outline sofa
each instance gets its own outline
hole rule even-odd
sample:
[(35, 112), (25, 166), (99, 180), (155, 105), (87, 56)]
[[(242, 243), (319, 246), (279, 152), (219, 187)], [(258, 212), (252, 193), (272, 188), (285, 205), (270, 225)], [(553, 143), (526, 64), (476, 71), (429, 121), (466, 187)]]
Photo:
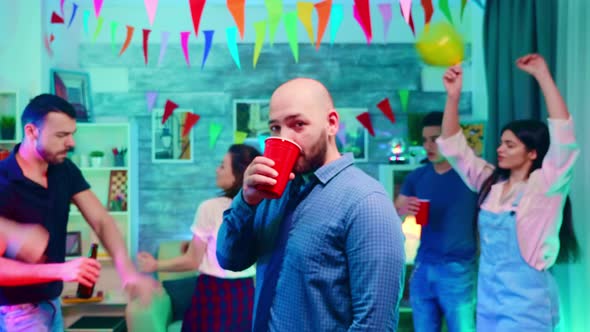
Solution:
[[(184, 313), (189, 306), (192, 295), (195, 287), (197, 276), (197, 271), (191, 271), (187, 272), (177, 272), (173, 273), (165, 272), (159, 272), (155, 275), (162, 284), (163, 288), (161, 294), (154, 296), (150, 304), (147, 306), (142, 305), (136, 301), (129, 303), (126, 308), (126, 320), (129, 331), (146, 332), (177, 332), (181, 331), (182, 321)], [(182, 241), (168, 241), (160, 244), (157, 251), (157, 258), (170, 258), (175, 257), (181, 254), (181, 249)]]

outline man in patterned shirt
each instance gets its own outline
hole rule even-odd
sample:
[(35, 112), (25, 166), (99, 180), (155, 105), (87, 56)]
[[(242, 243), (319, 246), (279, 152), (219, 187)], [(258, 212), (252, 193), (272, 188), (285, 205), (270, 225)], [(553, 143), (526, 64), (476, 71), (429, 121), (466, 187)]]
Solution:
[(400, 219), (381, 185), (375, 180), (354, 166), (352, 154), (340, 155), (336, 145), (336, 136), (339, 126), (339, 116), (334, 107), (330, 94), (320, 82), (311, 79), (299, 78), (282, 84), (272, 95), (270, 104), (269, 127), (272, 135), (291, 139), (303, 148), (294, 168), (290, 182), (281, 198), (273, 199), (263, 192), (256, 189), (257, 185), (274, 185), (277, 172), (272, 168), (273, 160), (258, 156), (245, 171), (243, 188), (224, 215), (224, 220), (218, 235), (217, 254), (220, 265), (226, 269), (239, 271), (257, 263), (257, 271), (253, 331), (393, 331), (397, 328), (399, 302), (401, 295), (405, 259)]

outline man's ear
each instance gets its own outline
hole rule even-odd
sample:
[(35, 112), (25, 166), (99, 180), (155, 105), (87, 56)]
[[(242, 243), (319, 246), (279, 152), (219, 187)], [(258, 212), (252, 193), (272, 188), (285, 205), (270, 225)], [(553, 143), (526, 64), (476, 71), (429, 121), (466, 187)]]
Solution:
[(339, 127), (339, 115), (335, 109), (330, 109), (328, 112), (328, 135), (331, 136), (335, 136), (338, 131)]
[(30, 139), (37, 139), (39, 134), (39, 128), (33, 124), (31, 123), (29, 123), (24, 126), (24, 136)]

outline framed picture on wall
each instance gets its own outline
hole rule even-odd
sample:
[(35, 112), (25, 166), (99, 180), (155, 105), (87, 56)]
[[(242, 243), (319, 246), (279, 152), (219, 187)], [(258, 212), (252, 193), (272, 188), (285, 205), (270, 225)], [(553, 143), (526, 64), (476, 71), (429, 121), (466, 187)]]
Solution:
[(69, 231), (71, 232), (67, 232), (66, 239), (66, 256), (69, 257), (76, 256), (80, 256), (82, 253), (81, 232), (79, 231)]
[(61, 97), (70, 102), (76, 110), (76, 120), (80, 122), (92, 122), (92, 106), (91, 97), (90, 78), (88, 73), (84, 72), (69, 71), (58, 69), (52, 69), (50, 72), (50, 88), (52, 93)]
[(485, 121), (471, 121), (471, 122), (460, 123), (464, 135), (466, 139), (468, 144), (474, 151), (477, 156), (483, 156), (485, 144)]
[(239, 143), (244, 143), (259, 147), (260, 151), (262, 151), (264, 147), (264, 140), (270, 136), (269, 123), (269, 100), (263, 99), (249, 99), (239, 100), (234, 100), (233, 110), (234, 108), (234, 142)]
[(186, 121), (187, 114), (193, 110), (187, 109), (176, 109), (167, 119), (163, 124), (162, 124), (164, 109), (152, 109), (152, 162), (159, 163), (164, 163), (193, 162), (193, 151), (192, 147), (193, 137), (193, 133), (192, 129), (187, 135), (182, 136), (184, 126)]
[(355, 161), (359, 161), (364, 162), (368, 161), (368, 133), (364, 126), (355, 117), (368, 110), (363, 108), (347, 108), (344, 107), (336, 109), (340, 117), (340, 127), (336, 137), (336, 141), (338, 148), (341, 153), (346, 153), (350, 152), (353, 154)]

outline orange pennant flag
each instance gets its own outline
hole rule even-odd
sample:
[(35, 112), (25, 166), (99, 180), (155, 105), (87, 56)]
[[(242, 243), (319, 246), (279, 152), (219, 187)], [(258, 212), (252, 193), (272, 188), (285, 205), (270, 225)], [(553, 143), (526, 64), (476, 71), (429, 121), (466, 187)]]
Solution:
[(120, 56), (125, 52), (129, 45), (133, 36), (134, 31), (134, 27), (127, 25), (127, 32), (126, 39), (120, 51), (119, 56)]
[(316, 43), (316, 50), (319, 49), (323, 35), (328, 24), (330, 16), (332, 5), (332, 0), (325, 0), (314, 5), (318, 15), (318, 27)]
[(310, 2), (298, 2), (296, 8), (297, 6), (297, 13), (298, 17), (304, 26), (307, 32), (310, 39), (312, 46), (314, 43), (314, 36), (312, 22), (312, 15), (314, 7), (314, 4)]
[(186, 113), (186, 116), (183, 128), (182, 137), (185, 137), (199, 120), (200, 116), (191, 112), (187, 112), (189, 113)]
[(375, 136), (375, 133), (372, 124), (370, 116), (371, 115), (367, 112), (363, 112), (356, 117), (359, 122), (366, 128), (371, 136)]
[(235, 21), (239, 31), (240, 35), (240, 39), (244, 39), (245, 25), (245, 19), (244, 15), (245, 7), (245, 0), (227, 0), (227, 7)]

